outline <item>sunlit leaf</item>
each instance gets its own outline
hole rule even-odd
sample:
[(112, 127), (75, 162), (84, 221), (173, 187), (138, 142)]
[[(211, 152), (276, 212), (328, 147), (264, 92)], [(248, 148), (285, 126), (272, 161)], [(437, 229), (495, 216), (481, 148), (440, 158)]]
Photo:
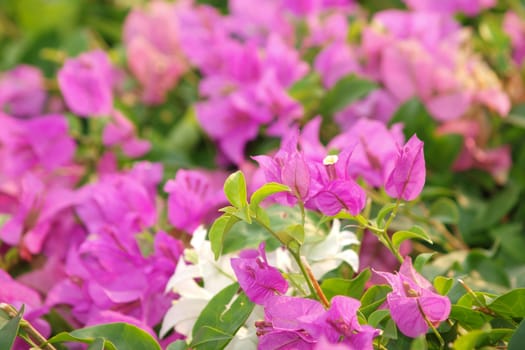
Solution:
[(234, 207), (239, 208), (247, 206), (247, 196), (246, 181), (244, 175), (241, 171), (237, 171), (229, 176), (226, 180), (224, 186), (224, 192), (226, 196), (229, 201)]
[(255, 191), (252, 195), (250, 199), (250, 206), (254, 209), (265, 199), (270, 196), (277, 193), (288, 191), (290, 190), (288, 186), (274, 182), (270, 182), (265, 184)]
[(490, 330), (474, 330), (459, 337), (454, 343), (454, 350), (469, 350), (481, 348), (485, 346), (494, 345), (500, 341), (509, 339), (514, 330), (511, 329), (494, 329)]
[(321, 287), (326, 297), (330, 300), (337, 295), (342, 295), (347, 296), (358, 299), (362, 296), (365, 286), (366, 282), (370, 279), (372, 273), (368, 267), (357, 276), (350, 280), (341, 278), (330, 278), (326, 279), (321, 283)]
[(489, 304), (489, 308), (495, 312), (500, 315), (512, 317), (517, 318), (525, 318), (525, 288), (519, 288), (508, 292), (498, 297)]
[(209, 238), (212, 250), (216, 259), (218, 259), (221, 253), (225, 236), (230, 230), (234, 224), (241, 220), (237, 217), (233, 216), (227, 213), (216, 219), (212, 225), (209, 231)]
[(450, 278), (442, 276), (438, 276), (434, 279), (433, 283), (434, 287), (439, 294), (443, 295), (447, 295), (451, 288), (452, 288), (454, 281), (452, 278)]
[(402, 242), (409, 239), (420, 239), (427, 242), (431, 244), (433, 243), (428, 234), (421, 228), (417, 226), (414, 226), (408, 230), (398, 231), (393, 234), (392, 238), (392, 242), (395, 248), (399, 248)]

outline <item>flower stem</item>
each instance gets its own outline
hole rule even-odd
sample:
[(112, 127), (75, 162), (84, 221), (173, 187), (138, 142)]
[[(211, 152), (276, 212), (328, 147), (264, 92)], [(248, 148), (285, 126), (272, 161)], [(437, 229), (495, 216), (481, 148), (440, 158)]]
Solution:
[(329, 308), (330, 307), (330, 303), (324, 294), (312, 271), (307, 261), (304, 256), (301, 256), (301, 261), (306, 272), (308, 276), (312, 283), (318, 297), (321, 302), (325, 307), (325, 308)]
[[(20, 322), (20, 329), (24, 331), (29, 339), (25, 339), (25, 337), (22, 338), (31, 345), (41, 344), (34, 349), (36, 350), (57, 350), (54, 346), (48, 343), (47, 339), (39, 332), (26, 320), (22, 319)], [(17, 316), (18, 312), (15, 308), (8, 304), (0, 303), (0, 310), (4, 311), (11, 319)]]
[[(298, 247), (297, 251), (294, 251), (287, 246), (286, 242), (283, 242), (277, 233), (273, 229), (256, 217), (255, 216), (255, 221), (269, 232), (273, 236), (286, 247), (292, 256), (299, 267), (306, 281), (311, 294), (317, 299), (321, 301), (319, 296), (310, 277), (301, 260), (300, 253), (300, 247)], [(317, 283), (314, 277), (315, 282)]]
[(390, 225), (395, 218), (397, 214), (398, 210), (400, 206), (400, 199), (397, 199), (395, 206), (392, 211), (387, 221), (386, 222), (381, 235), (383, 240), (387, 247), (394, 255), (400, 263), (403, 263), (403, 258), (399, 252), (399, 250), (394, 247), (393, 243), (389, 236), (388, 235), (388, 229)]

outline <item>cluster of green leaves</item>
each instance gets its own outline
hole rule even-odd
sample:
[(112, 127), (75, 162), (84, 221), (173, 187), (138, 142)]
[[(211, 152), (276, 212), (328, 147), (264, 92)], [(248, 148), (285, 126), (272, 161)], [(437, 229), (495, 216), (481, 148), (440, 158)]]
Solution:
[(49, 350), (62, 349), (61, 343), (81, 343), (88, 344), (88, 350), (124, 350), (129, 349), (162, 350), (157, 341), (149, 334), (143, 330), (135, 326), (125, 323), (113, 323), (101, 325), (74, 330), (70, 332), (62, 332), (46, 340), (41, 334), (36, 331), (28, 321), (23, 318), (24, 306), (13, 315), (10, 311), (11, 307), (1, 304), (6, 307), (0, 308), (0, 349), (4, 349), (8, 350), (12, 348), (17, 336), (33, 344), (37, 349)]

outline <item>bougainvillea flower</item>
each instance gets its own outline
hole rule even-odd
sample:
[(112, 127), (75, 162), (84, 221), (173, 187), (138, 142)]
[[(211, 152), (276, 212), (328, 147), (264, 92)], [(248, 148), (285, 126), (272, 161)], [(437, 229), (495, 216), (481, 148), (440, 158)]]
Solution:
[(251, 301), (258, 304), (265, 305), (268, 301), (272, 300), (275, 295), (284, 294), (288, 288), (288, 284), (281, 274), (278, 269), (269, 265), (266, 257), (264, 241), (260, 245), (258, 250), (245, 250), (241, 252), (239, 258), (235, 258), (231, 259), (231, 264), (241, 287)]
[(103, 133), (103, 144), (106, 146), (112, 146), (117, 145), (121, 146), (123, 153), (130, 157), (139, 157), (148, 152), (151, 147), (150, 141), (139, 139), (136, 134), (136, 130), (132, 122), (125, 117), (120, 111), (115, 110), (112, 114), (110, 122), (105, 127)]
[(524, 62), (525, 58), (525, 20), (514, 12), (510, 11), (505, 13), (503, 24), (503, 28), (506, 34), (510, 37), (511, 41), (512, 51), (512, 56), (516, 64), (520, 65)]
[(324, 214), (330, 216), (335, 215), (344, 209), (353, 215), (357, 215), (364, 207), (366, 199), (366, 196), (363, 190), (355, 181), (350, 179), (346, 180), (335, 180), (328, 183), (327, 186), (317, 193), (314, 199), (318, 209)]
[(86, 226), (89, 233), (95, 233), (100, 231), (101, 229), (110, 227), (117, 228), (122, 232), (131, 233), (138, 233), (149, 227), (153, 226), (156, 221), (157, 216), (154, 198), (151, 198), (149, 191), (144, 185), (135, 178), (127, 174), (113, 174), (105, 176), (95, 183), (84, 186), (79, 192), (79, 198), (76, 210), (79, 216)]
[(357, 311), (361, 302), (348, 297), (338, 296), (333, 298), (329, 310), (325, 310), (318, 301), (304, 298), (284, 296), (278, 296), (265, 306), (265, 320), (256, 322), (257, 334), (260, 338), (258, 349), (319, 349), (319, 343), (342, 344), (351, 349), (372, 349), (372, 340), (379, 334), (378, 330), (370, 326), (361, 326), (357, 319)]
[(58, 82), (66, 103), (70, 110), (82, 117), (108, 115), (111, 113), (113, 106), (113, 98), (112, 89), (114, 77), (113, 69), (106, 53), (100, 50), (96, 50), (82, 54), (75, 58), (68, 58), (58, 73)]
[(258, 349), (312, 349), (317, 340), (314, 335), (318, 330), (314, 322), (321, 317), (325, 311), (323, 307), (318, 301), (304, 298), (284, 296), (280, 296), (273, 299), (265, 308), (265, 320), (256, 322), (257, 334), (259, 337)]
[(188, 170), (182, 169), (177, 172), (175, 179), (167, 181), (164, 190), (169, 194), (168, 199), (168, 219), (172, 225), (191, 234), (199, 225), (208, 223), (218, 216), (217, 210), (226, 204), (226, 198), (223, 192), (223, 184), (227, 174), (219, 171), (215, 172), (210, 172), (202, 170)]
[(399, 150), (395, 164), (385, 184), (385, 190), (391, 197), (402, 199), (409, 201), (415, 199), (421, 192), (425, 183), (426, 175), (425, 161), (423, 151), (423, 142), (413, 135), (405, 145)]
[(387, 302), (393, 319), (401, 332), (407, 336), (415, 338), (427, 332), (429, 328), (429, 322), (436, 327), (443, 321), (447, 319), (451, 310), (451, 302), (447, 297), (439, 295), (432, 286), (425, 278), (415, 271), (411, 261), (410, 257), (406, 257), (400, 268), (399, 272), (395, 274), (384, 272), (375, 272), (386, 279), (393, 289), (387, 296)]
[(351, 143), (355, 144), (349, 161), (350, 163), (347, 170), (352, 178), (362, 177), (370, 186), (382, 186), (393, 168), (396, 157), (396, 153), (399, 144), (405, 143), (401, 124), (395, 124), (389, 129), (382, 123), (376, 120), (362, 119), (354, 124), (350, 129), (334, 138), (329, 144), (329, 148), (344, 149)]
[(393, 115), (399, 106), (399, 101), (386, 90), (384, 89), (376, 89), (369, 94), (363, 99), (359, 100), (340, 111), (335, 114), (334, 119), (343, 131), (351, 129), (362, 119), (376, 120), (386, 125)]
[(438, 1), (430, 0), (404, 0), (408, 7), (416, 11), (438, 12), (451, 15), (457, 12), (461, 12), (472, 17), (485, 9), (492, 7), (496, 4), (497, 0), (442, 0)]
[(66, 118), (62, 115), (49, 115), (41, 116), (27, 120), (16, 119), (0, 112), (0, 121), (2, 128), (0, 131), (0, 157), (2, 161), (0, 165), (3, 174), (16, 178), (28, 172), (41, 168), (48, 172), (55, 170), (60, 167), (72, 164), (73, 157), (75, 150), (75, 142), (68, 134), (68, 128)]
[(20, 65), (0, 75), (0, 111), (3, 111), (15, 117), (26, 118), (32, 117), (42, 114), (46, 97), (46, 93), (44, 87), (44, 78), (40, 70), (35, 67), (27, 65)]
[(357, 55), (351, 48), (349, 45), (343, 42), (334, 42), (326, 47), (316, 56), (314, 64), (315, 71), (319, 73), (323, 80), (324, 87), (331, 88), (341, 78), (351, 73), (360, 73), (362, 69), (360, 67)]
[(273, 157), (262, 155), (253, 157), (259, 164), (265, 175), (267, 181), (281, 183), (286, 185), (291, 188), (292, 193), (284, 193), (273, 196), (277, 200), (290, 205), (294, 204), (298, 200), (305, 202), (309, 198), (311, 182), (310, 167), (304, 153), (298, 150), (299, 131), (293, 128), (282, 140), (281, 148)]
[(149, 330), (159, 323), (169, 308), (174, 295), (170, 293), (166, 294), (164, 289), (169, 277), (173, 272), (182, 251), (182, 244), (161, 231), (155, 237), (153, 253), (147, 257), (143, 255), (133, 234), (116, 231), (114, 227), (101, 227), (97, 234), (92, 234), (76, 248), (70, 250), (66, 263), (67, 278), (56, 284), (48, 294), (46, 304), (50, 306), (64, 304), (72, 306), (72, 316), (82, 324), (95, 324), (114, 319), (125, 319), (129, 317), (133, 319), (133, 324), (146, 325), (145, 329)]
[(142, 100), (148, 104), (159, 104), (165, 100), (167, 92), (176, 85), (179, 79), (188, 68), (182, 53), (179, 36), (180, 28), (178, 17), (178, 10), (185, 5), (172, 4), (165, 2), (157, 1), (149, 4), (146, 10), (138, 9), (132, 10), (124, 22), (123, 36), (127, 51), (128, 63), (131, 71), (143, 87)]
[(373, 349), (372, 341), (376, 336), (380, 334), (380, 330), (374, 328), (366, 325), (364, 326), (360, 325), (357, 319), (357, 312), (360, 306), (359, 300), (344, 296), (334, 296), (331, 301), (329, 310), (315, 323), (320, 327), (319, 330), (327, 340), (333, 343), (344, 343), (356, 349)]
[(251, 4), (242, 0), (228, 0), (229, 16), (223, 19), (229, 31), (234, 32), (242, 38), (248, 40), (254, 40), (259, 43), (264, 43), (271, 34), (277, 33), (281, 38), (285, 38), (288, 43), (293, 39), (293, 26), (287, 20), (280, 1), (266, 1), (259, 3), (257, 7), (251, 6)]
[(18, 200), (10, 218), (0, 227), (0, 239), (8, 244), (15, 246), (20, 245), (21, 253), (24, 258), (29, 259), (32, 254), (40, 253), (47, 238), (52, 232), (52, 224), (62, 211), (74, 204), (75, 198), (74, 192), (65, 188), (46, 188), (44, 183), (30, 172), (21, 179), (21, 188), (17, 198)]

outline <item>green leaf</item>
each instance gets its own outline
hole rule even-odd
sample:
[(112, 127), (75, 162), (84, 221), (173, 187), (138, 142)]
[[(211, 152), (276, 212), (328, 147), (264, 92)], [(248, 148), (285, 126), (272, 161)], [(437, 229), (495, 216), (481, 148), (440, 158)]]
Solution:
[(232, 205), (237, 208), (241, 208), (248, 205), (247, 200), (247, 194), (246, 181), (244, 175), (241, 171), (237, 171), (229, 176), (226, 180), (224, 186), (224, 192), (227, 198)]
[(40, 0), (16, 0), (16, 14), (18, 22), (23, 29), (33, 34), (35, 34), (55, 29), (64, 30), (74, 25), (80, 10), (81, 0), (56, 0), (52, 1)]
[(333, 115), (335, 113), (343, 109), (351, 103), (367, 96), (371, 92), (377, 88), (377, 84), (371, 81), (358, 77), (352, 74), (341, 78), (326, 94), (321, 101), (320, 109), (320, 113), (325, 116)]
[(377, 310), (372, 313), (368, 318), (368, 324), (376, 329), (382, 321), (386, 318), (390, 316), (390, 311), (387, 309), (380, 309), (382, 310)]
[(454, 343), (454, 350), (469, 350), (476, 349), (491, 345), (496, 345), (499, 341), (506, 340), (510, 337), (513, 331), (512, 329), (494, 329), (490, 330), (474, 330), (459, 337)]
[(307, 75), (301, 79), (295, 82), (288, 90), (289, 95), (295, 100), (302, 104), (305, 110), (306, 111), (310, 111), (317, 110), (321, 99), (325, 91), (321, 83), (320, 75), (314, 72)]
[(525, 319), (523, 320), (522, 320), (519, 326), (515, 332), (510, 339), (508, 346), (508, 350), (519, 350), (523, 349), (523, 345), (525, 344)]
[(484, 227), (489, 227), (493, 225), (498, 223), (514, 206), (518, 201), (520, 197), (521, 190), (520, 186), (513, 183), (509, 183), (504, 189), (496, 194), (490, 201), (483, 216), (483, 223)]
[(243, 206), (245, 207), (238, 208), (231, 206), (220, 208), (219, 211), (223, 212), (232, 216), (234, 216), (243, 221), (247, 222), (251, 224), (252, 220), (251, 220), (249, 208), (248, 206)]
[(385, 300), (388, 293), (392, 290), (390, 286), (386, 285), (375, 285), (370, 287), (361, 298), (361, 304), (360, 311), (364, 316), (368, 318), (370, 314), (376, 310)]
[(262, 201), (271, 195), (282, 192), (290, 191), (289, 187), (285, 185), (278, 183), (274, 182), (270, 182), (265, 184), (255, 191), (252, 195), (250, 199), (250, 206), (254, 211)]
[(140, 350), (161, 350), (160, 346), (152, 336), (143, 330), (133, 325), (119, 322), (99, 325), (75, 330), (69, 333), (65, 332), (59, 334), (49, 339), (50, 343), (73, 341), (91, 344), (99, 338), (104, 338), (106, 349), (111, 350), (142, 349)]
[(461, 325), (461, 326), (467, 330), (479, 329), (486, 323), (490, 320), (491, 317), (478, 311), (474, 310), (471, 308), (460, 305), (451, 305), (451, 312), (448, 318), (458, 321)]
[(96, 338), (94, 342), (89, 346), (87, 350), (104, 350), (105, 344), (105, 340), (102, 338)]
[(216, 219), (212, 225), (209, 231), (209, 238), (212, 250), (214, 254), (215, 259), (218, 259), (221, 254), (222, 249), (225, 236), (231, 229), (235, 224), (241, 220), (239, 218), (227, 213)]
[(433, 283), (434, 287), (439, 294), (443, 295), (447, 295), (451, 288), (452, 288), (454, 281), (452, 278), (448, 278), (443, 276), (438, 276), (434, 279)]
[(414, 226), (408, 230), (400, 231), (395, 232), (392, 237), (392, 242), (395, 248), (398, 249), (403, 241), (415, 238), (423, 240), (431, 244), (433, 243), (427, 233), (421, 228), (417, 226)]
[(478, 249), (473, 249), (467, 256), (464, 263), (464, 269), (468, 272), (474, 272), (479, 273), (483, 279), (489, 282), (498, 284), (506, 287), (510, 287), (510, 280), (502, 266), (485, 251)]
[(22, 319), (25, 307), (23, 304), (21, 308), (17, 313), (16, 316), (12, 318), (4, 324), (2, 328), (0, 328), (0, 349), (4, 349), (8, 350), (11, 349), (19, 331), (20, 323)]
[(440, 198), (431, 204), (430, 211), (430, 217), (439, 221), (446, 224), (457, 223), (459, 220), (459, 210), (456, 203), (452, 200), (448, 198)]
[(371, 278), (371, 272), (369, 268), (367, 268), (358, 275), (351, 280), (340, 278), (330, 278), (326, 279), (321, 283), (321, 287), (326, 297), (330, 300), (336, 295), (342, 295), (347, 296), (358, 299), (362, 296), (366, 282)]
[(238, 330), (246, 321), (254, 308), (254, 304), (248, 299), (244, 292), (238, 294), (239, 286), (237, 282), (220, 291), (218, 294), (214, 296), (203, 310), (196, 321), (192, 331), (193, 339), (190, 347), (199, 350), (220, 350), (227, 346)]
[(488, 307), (499, 315), (512, 317), (515, 318), (525, 318), (525, 288), (518, 288), (520, 289), (515, 289), (498, 297), (489, 304)]
[(250, 248), (257, 248), (260, 243), (264, 241), (266, 242), (266, 250), (271, 251), (282, 245), (280, 242), (260, 225), (252, 225), (242, 221), (240, 221), (235, 224), (224, 238), (221, 255), (233, 252), (237, 252), (243, 249)]
[(416, 270), (417, 271), (421, 273), (423, 267), (432, 257), (432, 256), (436, 254), (435, 252), (431, 253), (424, 253), (420, 254), (415, 258), (414, 263), (413, 265)]
[(410, 347), (410, 350), (426, 350), (428, 349), (425, 335), (421, 335), (413, 340)]
[[(523, 247), (525, 247), (525, 239), (523, 223), (508, 223), (510, 224), (498, 225), (489, 231), (491, 236), (494, 240), (499, 240), (500, 244), (501, 253), (511, 259), (518, 265), (524, 266), (525, 262), (525, 254), (523, 254)], [(525, 273), (520, 275), (525, 276)]]
[(423, 140), (425, 143), (424, 151), (428, 166), (428, 168), (442, 171), (444, 169), (449, 169), (461, 151), (463, 143), (463, 136), (455, 134), (437, 135), (437, 133), (433, 133), (432, 137), (427, 140)]
[(0, 309), (0, 329), (11, 319), (7, 313), (4, 310)]
[[(426, 111), (425, 107), (418, 98), (412, 98), (399, 107), (389, 123), (391, 125), (397, 123), (403, 123), (403, 132), (407, 138), (411, 137), (413, 134), (417, 134), (421, 140), (426, 141), (432, 137), (435, 128), (437, 124), (430, 114)], [(425, 151), (427, 146), (425, 141)], [(424, 158), (428, 160), (429, 156)]]
[(188, 348), (188, 347), (187, 343), (183, 340), (178, 340), (170, 344), (169, 345), (166, 349), (167, 350), (187, 350)]

